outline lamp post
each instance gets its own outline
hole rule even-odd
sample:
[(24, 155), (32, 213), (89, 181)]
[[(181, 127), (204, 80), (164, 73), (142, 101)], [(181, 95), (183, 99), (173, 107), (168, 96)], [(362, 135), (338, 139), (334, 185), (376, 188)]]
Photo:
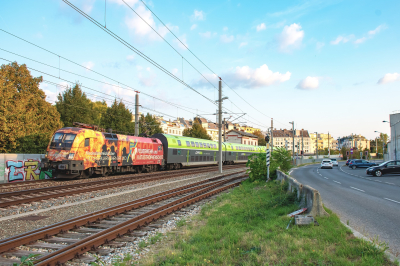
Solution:
[[(383, 161), (384, 159), (384, 140), (382, 136), (381, 140), (382, 138), (382, 151)], [(373, 131), (376, 133), (384, 134), (384, 133), (377, 131)]]
[(295, 157), (294, 152), (295, 154), (295, 149), (294, 134), (295, 136), (294, 127), (294, 121), (288, 123), (292, 124), (292, 151), (293, 161), (293, 165), (295, 165)]
[(316, 137), (316, 159), (318, 159), (318, 133), (316, 132), (314, 132)]
[[(394, 142), (395, 140), (394, 146), (395, 160), (397, 160), (397, 140), (396, 127), (394, 127)], [(390, 127), (392, 127), (399, 123), (400, 121), (399, 121), (394, 124), (392, 124), (388, 121), (384, 121), (386, 120), (382, 121), (390, 124)]]

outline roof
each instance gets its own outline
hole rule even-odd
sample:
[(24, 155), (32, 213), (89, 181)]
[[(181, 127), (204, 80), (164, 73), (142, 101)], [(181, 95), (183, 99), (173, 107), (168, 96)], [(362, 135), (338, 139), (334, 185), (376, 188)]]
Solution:
[[(293, 132), (294, 131), (285, 129), (281, 129), (279, 130), (272, 130), (273, 137), (293, 137)], [(298, 132), (297, 136), (301, 136), (306, 137), (304, 138), (310, 137), (308, 131), (309, 130), (305, 130), (301, 129), (303, 130), (295, 130), (295, 132)]]
[(208, 125), (208, 129), (218, 129), (217, 125), (213, 123), (209, 123)]
[(242, 131), (235, 130), (231, 130), (226, 133), (227, 134), (231, 132), (236, 133), (243, 136), (255, 138), (258, 138), (258, 136)]

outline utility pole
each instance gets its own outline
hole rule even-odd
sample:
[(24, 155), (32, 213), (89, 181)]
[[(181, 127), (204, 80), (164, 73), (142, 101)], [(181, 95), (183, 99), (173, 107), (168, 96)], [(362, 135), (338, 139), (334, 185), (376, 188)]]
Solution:
[(295, 147), (294, 134), (295, 136), (294, 127), (294, 121), (288, 123), (292, 124), (292, 151), (293, 161), (293, 165), (295, 165), (295, 154), (294, 156), (295, 151)]
[(223, 121), (224, 133), (224, 142), (226, 142), (226, 135), (225, 137), (226, 131), (226, 122), (225, 117)]
[(271, 142), (270, 146), (271, 152), (272, 154), (273, 148), (273, 118), (271, 118)]
[(302, 130), (302, 139), (301, 154), (301, 160), (303, 160), (304, 153), (304, 149), (303, 136), (303, 131), (305, 130)]
[(330, 139), (329, 130), (328, 133), (328, 155), (330, 158)]
[(221, 123), (222, 117), (222, 82), (220, 77), (219, 79), (219, 101), (218, 120), (219, 136), (218, 143), (219, 161), (219, 172), (221, 175), (222, 171), (222, 127)]
[(140, 92), (138, 91), (134, 91), (136, 92), (135, 101), (135, 132), (134, 136), (139, 136), (139, 94)]
[(318, 159), (318, 134), (319, 133), (315, 132), (316, 136), (316, 159)]

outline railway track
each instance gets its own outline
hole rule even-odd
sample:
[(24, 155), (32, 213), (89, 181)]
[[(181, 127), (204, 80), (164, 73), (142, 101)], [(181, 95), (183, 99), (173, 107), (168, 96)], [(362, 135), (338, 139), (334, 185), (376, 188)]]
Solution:
[[(38, 260), (34, 265), (61, 265), (73, 259), (77, 259), (81, 262), (89, 263), (95, 260), (90, 254), (96, 253), (104, 256), (115, 248), (123, 246), (125, 242), (131, 242), (146, 233), (146, 230), (154, 230), (158, 225), (152, 222), (201, 200), (238, 185), (245, 179), (248, 175), (235, 173), (218, 176), (205, 180), (145, 197), (130, 202), (68, 220), (6, 239), (0, 241), (0, 265), (11, 265), (19, 262), (18, 258), (31, 254), (39, 254)], [(41, 249), (41, 252), (32, 252), (32, 248)]]
[[(2, 193), (32, 189), (39, 187), (54, 186), (54, 184), (60, 185), (73, 184), (82, 184), (101, 181), (108, 180), (119, 179), (129, 177), (140, 177), (152, 175), (157, 174), (164, 174), (182, 172), (189, 172), (195, 169), (218, 169), (218, 166), (208, 166), (206, 167), (199, 167), (185, 168), (177, 170), (159, 171), (161, 172), (144, 173), (138, 174), (134, 173), (126, 174), (121, 174), (104, 177), (97, 177), (86, 179), (71, 180), (59, 179), (53, 179), (37, 180), (22, 182), (4, 183), (0, 184), (0, 193)], [(237, 164), (235, 165), (230, 165), (224, 166), (224, 169), (230, 169), (238, 167), (239, 168), (244, 166), (244, 164)]]
[[(57, 198), (70, 196), (83, 193), (105, 190), (107, 189), (126, 186), (130, 186), (135, 184), (160, 180), (176, 177), (183, 176), (193, 172), (193, 168), (188, 170), (167, 172), (169, 173), (157, 172), (143, 176), (139, 175), (132, 175), (126, 176), (116, 179), (111, 179), (103, 180), (81, 183), (47, 187), (2, 193), (0, 195), (0, 208), (5, 208), (15, 206), (21, 204), (28, 204), (32, 202), (37, 202)], [(207, 168), (196, 169), (195, 174), (203, 173), (212, 172)], [(228, 169), (237, 168), (232, 166), (231, 168), (227, 167)]]

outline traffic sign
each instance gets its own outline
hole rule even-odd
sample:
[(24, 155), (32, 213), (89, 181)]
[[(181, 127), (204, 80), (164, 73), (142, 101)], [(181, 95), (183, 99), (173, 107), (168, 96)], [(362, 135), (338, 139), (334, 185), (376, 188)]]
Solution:
[(351, 148), (350, 153), (353, 154), (353, 148)]

